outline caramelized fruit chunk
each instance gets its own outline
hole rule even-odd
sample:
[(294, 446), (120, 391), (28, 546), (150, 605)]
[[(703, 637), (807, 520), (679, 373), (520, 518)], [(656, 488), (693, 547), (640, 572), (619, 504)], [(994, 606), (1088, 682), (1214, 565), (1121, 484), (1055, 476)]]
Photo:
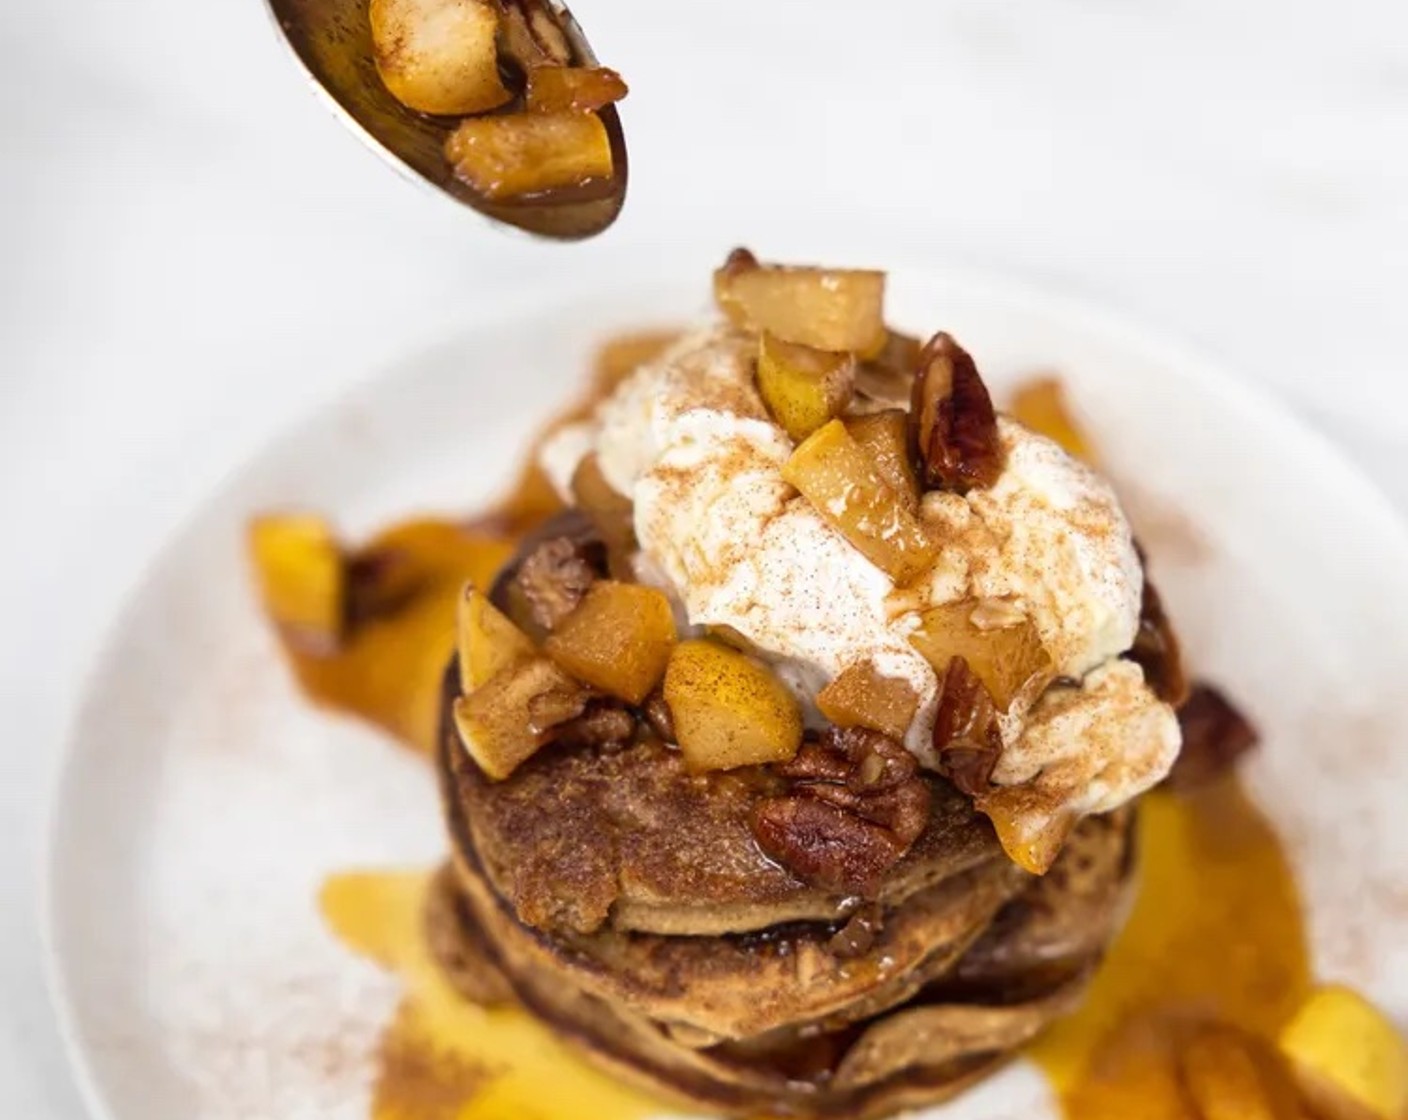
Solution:
[(898, 739), (903, 739), (917, 710), (919, 698), (913, 687), (905, 680), (882, 675), (871, 661), (865, 660), (849, 666), (816, 695), (816, 703), (823, 716), (840, 728), (864, 727)]
[(920, 501), (920, 488), (908, 447), (908, 415), (903, 409), (891, 409), (845, 420), (846, 427), (851, 436), (870, 457), (878, 473), (900, 497), (909, 511), (916, 514)]
[(994, 613), (981, 601), (968, 599), (932, 608), (921, 613), (919, 626), (910, 636), (910, 641), (938, 674), (947, 674), (952, 659), (962, 657), (987, 690), (1000, 713), (1005, 713), (1020, 695), (1037, 695), (1053, 677), (1053, 665), (1032, 622), (1024, 617), (1014, 624), (999, 628), (980, 629), (973, 621), (974, 612), (982, 609), (985, 619)]
[(609, 484), (601, 470), (598, 457), (594, 452), (582, 459), (571, 478), (571, 489), (575, 505), (590, 517), (607, 548), (609, 556), (619, 565), (635, 550), (634, 509), (632, 501), (618, 492)]
[(608, 68), (600, 67), (567, 67), (544, 64), (529, 71), (526, 100), (528, 109), (534, 112), (587, 112), (597, 110), (622, 99), (627, 95), (628, 88), (618, 73)]
[(1191, 790), (1207, 784), (1231, 770), (1240, 758), (1255, 747), (1259, 739), (1257, 730), (1220, 690), (1209, 684), (1201, 682), (1194, 685), (1186, 701), (1177, 712), (1182, 734), (1182, 748), (1165, 783), (1177, 790)]
[(552, 738), (552, 729), (577, 718), (585, 709), (589, 693), (547, 657), (538, 656), (511, 666), (454, 703), (453, 715), (462, 743), (479, 768), (494, 781), (504, 779)]
[(804, 345), (786, 342), (765, 331), (761, 336), (757, 370), (757, 380), (760, 393), (771, 414), (795, 442), (800, 442), (830, 420), (844, 412), (852, 397), (855, 373), (855, 360), (852, 354), (818, 350)]
[(1005, 461), (991, 399), (972, 359), (948, 334), (940, 332), (924, 347), (914, 383), (910, 417), (910, 439), (923, 485), (928, 489), (948, 489), (960, 491), (990, 486), (1000, 475)]
[(887, 329), (885, 345), (877, 355), (860, 363), (857, 378), (857, 395), (866, 401), (907, 411), (911, 400), (913, 382), (923, 345), (917, 338)]
[(446, 142), (445, 154), (458, 176), (486, 198), (497, 200), (582, 184), (611, 175), (613, 166), (609, 139), (602, 121), (593, 113), (529, 113), (524, 112), (462, 120)]
[(512, 95), (500, 79), (497, 60), (498, 15), (494, 5), (483, 0), (370, 0), (369, 13), (375, 62), (382, 81), (397, 100), (411, 109), (437, 115), (458, 115), (488, 111), (507, 103)]
[(888, 338), (883, 320), (884, 272), (762, 265), (746, 250), (736, 250), (714, 276), (715, 297), (720, 308), (735, 326), (774, 334), (782, 340), (834, 352), (850, 351), (865, 358), (882, 351)]
[(876, 465), (838, 420), (830, 421), (795, 449), (782, 470), (783, 477), (808, 499), (819, 515), (845, 537), (848, 542), (900, 585), (923, 573), (932, 563), (938, 549), (935, 541), (906, 505), (904, 499), (887, 483)]
[(535, 655), (536, 650), (531, 640), (491, 604), (487, 596), (470, 585), (466, 585), (459, 603), (457, 619), (458, 657), (461, 685), (466, 692), (476, 689), (504, 670)]
[(797, 701), (772, 672), (740, 653), (709, 639), (685, 641), (676, 646), (665, 673), (663, 696), (668, 705), (681, 752), (689, 769), (696, 772), (783, 761), (793, 758), (802, 738), (802, 719)]
[(1023, 382), (1013, 395), (1010, 410), (1012, 417), (1029, 429), (1052, 440), (1073, 456), (1093, 465), (1097, 462), (1092, 445), (1076, 422), (1067, 401), (1061, 381), (1054, 377), (1042, 377)]
[(564, 617), (543, 645), (546, 652), (576, 678), (604, 692), (633, 704), (641, 704), (662, 678), (677, 638), (671, 606), (663, 592), (651, 587), (602, 580), (593, 584), (575, 610)]
[(331, 651), (340, 642), (345, 626), (347, 596), (346, 569), (340, 548), (328, 524), (314, 515), (270, 515), (257, 518), (249, 526), (248, 544), (262, 601), (269, 616), (292, 640), (314, 651)]
[(975, 807), (989, 817), (999, 841), (1009, 858), (1029, 873), (1040, 875), (1048, 870), (1059, 854), (1067, 836), (1076, 823), (1076, 817), (1067, 810), (1051, 804), (1036, 790), (1025, 786), (993, 787), (975, 799)]
[(1340, 985), (1324, 986), (1311, 995), (1280, 1034), (1279, 1048), (1289, 1061), (1305, 1098), (1325, 1120), (1399, 1120), (1408, 1115), (1408, 1042), (1399, 1033), (1390, 1019), (1356, 992)]
[(1254, 1035), (1225, 1024), (1208, 1023), (1196, 1025), (1177, 1047), (1177, 1065), (1180, 1081), (1201, 1120), (1306, 1120), (1291, 1075), (1272, 1048)]
[(989, 789), (991, 776), (1002, 749), (995, 705), (987, 689), (973, 672), (964, 656), (956, 656), (950, 661), (947, 671), (942, 674), (932, 741), (938, 757), (938, 770), (962, 792), (975, 798)]

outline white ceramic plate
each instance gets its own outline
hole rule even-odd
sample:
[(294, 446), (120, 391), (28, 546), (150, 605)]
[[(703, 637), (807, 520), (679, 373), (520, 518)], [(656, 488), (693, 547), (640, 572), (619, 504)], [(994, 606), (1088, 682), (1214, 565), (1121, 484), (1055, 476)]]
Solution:
[[(431, 864), (443, 848), (429, 767), (362, 726), (315, 711), (299, 698), (253, 605), (243, 565), (241, 528), (254, 510), (300, 504), (332, 512), (351, 534), (414, 509), (470, 510), (504, 483), (531, 427), (568, 393), (595, 340), (614, 329), (695, 316), (705, 307), (700, 286), (677, 290), (653, 284), (607, 299), (569, 302), (480, 328), (412, 357), (277, 442), (223, 489), (158, 559), (123, 614), (87, 685), (54, 805), (48, 911), (54, 989), (76, 1065), (96, 1114), (116, 1120), (366, 1118), (373, 1042), (395, 1006), (397, 982), (335, 943), (315, 913), (315, 891), (328, 872), (359, 866)], [(1408, 1016), (1408, 750), (1399, 748), (1408, 708), (1408, 535), (1376, 494), (1325, 445), (1274, 406), (1200, 361), (1092, 312), (1019, 290), (949, 273), (892, 272), (891, 318), (902, 327), (953, 330), (975, 354), (996, 387), (1038, 367), (1063, 372), (1126, 496), (1196, 665), (1247, 703), (1267, 738), (1249, 769), (1255, 790), (1288, 840), (1306, 897), (1318, 970), (1364, 987), (1402, 1019)], [(1050, 1113), (1042, 1081), (1019, 1064), (971, 1094), (949, 1115), (983, 1118)]]

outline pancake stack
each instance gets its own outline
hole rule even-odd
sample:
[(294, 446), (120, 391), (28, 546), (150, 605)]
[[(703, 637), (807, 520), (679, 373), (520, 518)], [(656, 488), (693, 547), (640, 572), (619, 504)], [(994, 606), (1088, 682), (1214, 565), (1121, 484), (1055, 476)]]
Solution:
[(438, 769), (453, 858), (436, 882), (428, 910), (429, 939), (452, 981), (476, 1003), (515, 1001), (608, 1070), (670, 1098), (713, 1113), (865, 1118), (944, 1100), (989, 1072), (1054, 1019), (1071, 1011), (1127, 908), (1132, 866), (1131, 810), (1082, 821), (1045, 877), (1033, 877), (1012, 864), (972, 802), (936, 775), (925, 775), (933, 805), (924, 831), (866, 901), (808, 886), (761, 853), (748, 826), (749, 814), (773, 781), (764, 768), (690, 775), (675, 749), (648, 735), (625, 747), (582, 749), (548, 746), (502, 781), (490, 781), (466, 754), (449, 713), (457, 688), (453, 667), (446, 679)]

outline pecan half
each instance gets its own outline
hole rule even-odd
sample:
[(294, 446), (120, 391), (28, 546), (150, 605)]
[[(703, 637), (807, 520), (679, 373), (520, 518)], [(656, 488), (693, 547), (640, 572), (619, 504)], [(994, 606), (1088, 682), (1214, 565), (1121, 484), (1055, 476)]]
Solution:
[(1255, 727), (1218, 688), (1204, 682), (1194, 683), (1186, 701), (1177, 713), (1183, 737), (1182, 749), (1164, 783), (1177, 790), (1188, 791), (1206, 784), (1230, 770), (1241, 757), (1253, 749), (1259, 741), (1259, 734)]
[(963, 793), (975, 797), (986, 791), (990, 785), (992, 772), (1001, 753), (1002, 745), (996, 718), (996, 707), (989, 692), (963, 657), (953, 657), (940, 684), (940, 692), (933, 733), (933, 743), (938, 756), (938, 770)]
[(1164, 610), (1159, 593), (1145, 574), (1139, 624), (1134, 645), (1124, 656), (1140, 665), (1150, 687), (1160, 699), (1177, 708), (1189, 698), (1189, 682), (1182, 662), (1180, 643)]
[(831, 891), (872, 895), (883, 877), (923, 832), (929, 817), (931, 796), (913, 758), (897, 740), (864, 728), (828, 729), (819, 741), (805, 742), (793, 760), (774, 769), (793, 784), (788, 794), (764, 800), (753, 810), (752, 831), (761, 849), (806, 882)]
[(933, 337), (921, 352), (912, 392), (909, 422), (911, 449), (924, 488), (963, 491), (990, 486), (1003, 471), (1004, 457), (991, 398), (971, 356), (947, 333), (941, 332)]
[(873, 894), (885, 872), (902, 856), (903, 848), (886, 829), (804, 793), (769, 799), (761, 803), (753, 814), (752, 831), (761, 849), (805, 882), (830, 892)]

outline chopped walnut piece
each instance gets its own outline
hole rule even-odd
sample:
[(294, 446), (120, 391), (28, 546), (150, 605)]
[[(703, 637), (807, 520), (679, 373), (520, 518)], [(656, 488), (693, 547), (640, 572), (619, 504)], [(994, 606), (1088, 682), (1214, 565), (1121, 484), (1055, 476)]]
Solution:
[(1230, 770), (1242, 756), (1254, 748), (1260, 739), (1257, 730), (1219, 689), (1203, 681), (1193, 685), (1186, 701), (1177, 712), (1183, 738), (1182, 749), (1164, 783), (1175, 790), (1190, 790), (1206, 784)]
[(872, 896), (884, 874), (903, 856), (927, 825), (931, 796), (912, 756), (893, 738), (861, 728), (830, 729), (817, 741), (805, 742), (792, 761), (775, 767), (775, 772), (793, 783), (789, 794), (764, 800), (755, 808), (751, 828), (761, 849), (806, 882), (828, 890)]
[(971, 356), (948, 334), (940, 331), (923, 349), (913, 388), (910, 416), (911, 446), (923, 485), (929, 489), (947, 489), (961, 491), (993, 485), (1003, 469), (1004, 457), (991, 398)]
[(588, 590), (598, 577), (600, 566), (592, 562), (586, 550), (580, 542), (564, 536), (547, 539), (526, 556), (515, 578), (531, 610), (533, 619), (543, 629), (552, 630), (581, 603)]
[(942, 679), (933, 733), (933, 743), (938, 756), (938, 770), (962, 792), (974, 798), (988, 790), (992, 772), (1001, 753), (1002, 745), (996, 718), (997, 712), (991, 696), (962, 656), (952, 658)]
[(597, 700), (591, 702), (580, 716), (549, 729), (548, 734), (551, 741), (558, 742), (572, 748), (608, 748), (622, 745), (630, 741), (636, 731), (636, 721), (630, 713), (618, 704), (607, 701)]
[(642, 707), (642, 711), (650, 727), (661, 740), (667, 743), (677, 743), (673, 718), (669, 705), (661, 691), (657, 689), (645, 701)]
[(1182, 663), (1180, 642), (1163, 608), (1160, 596), (1146, 574), (1144, 581), (1139, 624), (1134, 644), (1125, 656), (1140, 665), (1150, 687), (1160, 699), (1177, 708), (1189, 698), (1189, 683)]

